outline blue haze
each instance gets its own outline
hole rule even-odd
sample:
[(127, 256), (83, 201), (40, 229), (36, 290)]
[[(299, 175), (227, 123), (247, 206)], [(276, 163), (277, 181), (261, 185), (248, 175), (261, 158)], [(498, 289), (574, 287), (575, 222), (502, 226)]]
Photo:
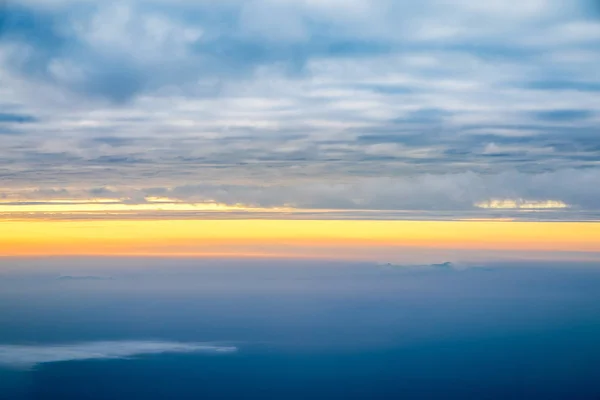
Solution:
[(237, 347), (238, 352), (137, 355), (120, 359), (92, 359), (39, 364), (28, 368), (0, 367), (0, 399), (216, 399), (307, 399), (424, 399), (597, 399), (600, 394), (600, 290), (600, 271), (596, 265), (581, 263), (556, 264), (514, 263), (461, 266), (442, 264), (425, 266), (378, 265), (363, 263), (267, 260), (116, 259), (52, 259), (44, 260), (4, 260), (0, 272), (0, 361), (7, 345), (43, 346), (106, 341), (168, 341), (178, 343), (212, 343)]

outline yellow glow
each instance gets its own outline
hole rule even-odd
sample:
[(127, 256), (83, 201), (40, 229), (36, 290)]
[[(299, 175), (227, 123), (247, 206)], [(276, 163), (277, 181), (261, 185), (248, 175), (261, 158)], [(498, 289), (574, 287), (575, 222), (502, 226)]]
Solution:
[(272, 209), (267, 209), (228, 205), (217, 203), (187, 203), (175, 201), (167, 198), (150, 198), (148, 202), (139, 204), (129, 204), (116, 200), (91, 201), (87, 200), (83, 201), (79, 200), (59, 200), (45, 201), (41, 203), (4, 202), (0, 202), (0, 214), (37, 213), (61, 213), (65, 214), (88, 213), (134, 212), (139, 211), (243, 211), (250, 212), (259, 211), (263, 212), (268, 211), (278, 212), (287, 210), (282, 208)]
[(313, 251), (343, 258), (358, 248), (377, 248), (468, 249), (491, 250), (600, 252), (600, 223), (542, 222), (438, 221), (260, 220), (191, 220), (121, 221), (117, 220), (83, 221), (0, 220), (0, 255), (70, 255), (74, 254), (115, 255), (122, 254), (209, 255), (213, 254), (248, 255), (306, 255)]

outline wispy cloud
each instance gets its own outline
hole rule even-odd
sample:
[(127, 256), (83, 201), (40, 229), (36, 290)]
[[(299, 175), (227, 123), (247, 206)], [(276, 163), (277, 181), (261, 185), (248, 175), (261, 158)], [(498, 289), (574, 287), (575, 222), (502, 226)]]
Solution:
[(238, 348), (231, 346), (222, 346), (211, 344), (161, 341), (101, 341), (95, 342), (49, 345), (0, 345), (0, 365), (13, 368), (30, 368), (39, 364), (82, 360), (103, 359), (120, 359), (143, 355), (167, 353), (224, 353), (235, 352)]
[(379, 263), (378, 266), (382, 268), (388, 269), (392, 268), (399, 271), (415, 273), (414, 272), (420, 273), (424, 272), (428, 273), (435, 272), (456, 272), (472, 270), (484, 271), (491, 271), (493, 268), (480, 266), (455, 263), (447, 261), (439, 263), (416, 265), (396, 264), (391, 262)]
[(83, 275), (61, 275), (56, 278), (57, 280), (64, 281), (106, 281), (112, 280), (115, 278), (109, 276), (105, 276)]
[(550, 200), (529, 200), (519, 199), (515, 200), (509, 199), (493, 199), (488, 201), (477, 203), (476, 206), (485, 209), (519, 209), (524, 210), (551, 209), (565, 209), (570, 207), (562, 201)]

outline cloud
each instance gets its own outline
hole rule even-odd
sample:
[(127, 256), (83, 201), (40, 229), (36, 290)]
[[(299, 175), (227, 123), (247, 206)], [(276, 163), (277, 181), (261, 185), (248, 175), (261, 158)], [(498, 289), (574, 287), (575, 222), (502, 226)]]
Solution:
[(600, 174), (593, 169), (566, 170), (533, 174), (516, 170), (495, 174), (478, 173), (471, 171), (460, 173), (429, 172), (411, 173), (406, 176), (386, 177), (385, 164), (372, 169), (368, 166), (361, 172), (382, 177), (344, 177), (344, 167), (340, 165), (340, 171), (331, 170), (319, 176), (281, 182), (277, 170), (265, 171), (264, 182), (249, 181), (237, 184), (224, 184), (233, 170), (241, 176), (249, 172), (235, 168), (218, 172), (212, 177), (207, 176), (204, 184), (133, 189), (112, 187), (108, 190), (71, 189), (66, 193), (60, 190), (48, 191), (15, 190), (3, 192), (4, 199), (0, 204), (1, 216), (13, 218), (18, 215), (23, 217), (66, 218), (207, 218), (276, 218), (287, 215), (291, 218), (305, 218), (310, 215), (317, 218), (434, 219), (479, 219), (494, 218), (573, 220), (599, 219), (597, 199), (600, 194)]
[(56, 278), (57, 280), (66, 281), (102, 281), (111, 280), (115, 279), (113, 277), (97, 276), (87, 276), (67, 275), (62, 275)]
[(170, 1), (126, 1), (25, 0), (4, 2), (0, 10), (0, 122), (0, 179), (4, 195), (23, 201), (37, 188), (41, 202), (56, 197), (51, 191), (64, 191), (62, 199), (94, 199), (108, 196), (126, 203), (144, 203), (147, 195), (167, 196), (182, 201), (266, 207), (393, 210), (464, 211), (490, 199), (550, 199), (573, 206), (562, 212), (599, 211), (600, 170), (598, 166), (600, 108), (597, 69), (600, 53), (595, 45), (599, 25), (585, 1), (536, 0), (507, 6), (500, 1), (487, 2), (430, 0), (420, 2), (341, 0)]
[(537, 113), (536, 117), (540, 119), (555, 122), (565, 122), (574, 121), (591, 118), (594, 114), (587, 110), (552, 110), (550, 111), (545, 111)]
[[(568, 7), (555, 0), (538, 1), (508, 8), (490, 3), (477, 8), (468, 2), (449, 2), (441, 0), (427, 0), (418, 5), (387, 0), (345, 2), (343, 7), (335, 0), (319, 2), (259, 0), (250, 2), (228, 1), (222, 3), (182, 1), (173, 4), (162, 1), (102, 2), (57, 2), (44, 6), (42, 2), (6, 2), (0, 22), (4, 40), (19, 47), (8, 60), (8, 65), (29, 77), (91, 97), (104, 97), (116, 102), (128, 101), (143, 93), (152, 92), (171, 86), (179, 88), (213, 80), (234, 81), (250, 78), (262, 68), (277, 65), (288, 74), (310, 73), (312, 61), (322, 59), (374, 57), (389, 54), (411, 52), (437, 54), (439, 44), (479, 55), (504, 57), (505, 48), (500, 41), (521, 37), (521, 43), (533, 42), (545, 30), (552, 31), (561, 19), (576, 17), (584, 3), (578, 2)], [(560, 24), (565, 32), (575, 31), (574, 42), (585, 39), (584, 33), (598, 28), (591, 21), (581, 28), (580, 24)], [(540, 45), (514, 45), (514, 50), (533, 51), (540, 50)], [(555, 36), (556, 43), (562, 43), (564, 35)], [(469, 44), (476, 38), (480, 47)]]
[(33, 116), (27, 115), (16, 114), (8, 113), (0, 113), (0, 123), (28, 123), (35, 122), (36, 120)]
[(429, 264), (417, 265), (408, 265), (389, 263), (379, 263), (378, 266), (387, 269), (392, 268), (403, 271), (408, 272), (448, 272), (455, 271), (478, 270), (492, 270), (488, 267), (484, 267), (472, 265), (464, 265), (446, 261), (447, 262)]
[(533, 210), (538, 209), (565, 209), (569, 207), (568, 205), (561, 201), (551, 200), (536, 201), (519, 199), (517, 200), (512, 200), (508, 199), (502, 200), (496, 199), (478, 203), (477, 202), (476, 207), (487, 209), (529, 209)]
[(221, 346), (210, 344), (160, 341), (101, 341), (94, 342), (52, 345), (0, 345), (0, 364), (12, 368), (30, 368), (40, 364), (71, 361), (109, 359), (121, 359), (144, 355), (168, 353), (227, 353), (237, 351), (236, 347), (228, 346)]

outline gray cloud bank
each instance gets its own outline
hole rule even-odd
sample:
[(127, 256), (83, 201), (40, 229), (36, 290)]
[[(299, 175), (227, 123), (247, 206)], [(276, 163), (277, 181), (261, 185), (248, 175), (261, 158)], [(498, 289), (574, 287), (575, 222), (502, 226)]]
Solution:
[(197, 343), (186, 343), (163, 341), (102, 341), (95, 342), (54, 345), (14, 345), (0, 344), (0, 365), (12, 368), (30, 368), (40, 364), (58, 362), (100, 359), (119, 359), (145, 355), (168, 353), (227, 353), (237, 351), (236, 347)]
[(417, 3), (391, 0), (249, 1), (112, 1), (1, 1), (0, 7), (0, 195), (10, 199), (63, 197), (98, 198), (116, 197), (129, 202), (143, 202), (148, 195), (165, 195), (186, 201), (209, 201), (266, 206), (292, 205), (300, 208), (462, 210), (491, 199), (524, 199), (528, 201), (562, 201), (576, 210), (598, 210), (600, 179), (600, 81), (596, 72), (600, 59), (600, 21), (591, 1), (540, 0), (520, 3), (428, 0)]

